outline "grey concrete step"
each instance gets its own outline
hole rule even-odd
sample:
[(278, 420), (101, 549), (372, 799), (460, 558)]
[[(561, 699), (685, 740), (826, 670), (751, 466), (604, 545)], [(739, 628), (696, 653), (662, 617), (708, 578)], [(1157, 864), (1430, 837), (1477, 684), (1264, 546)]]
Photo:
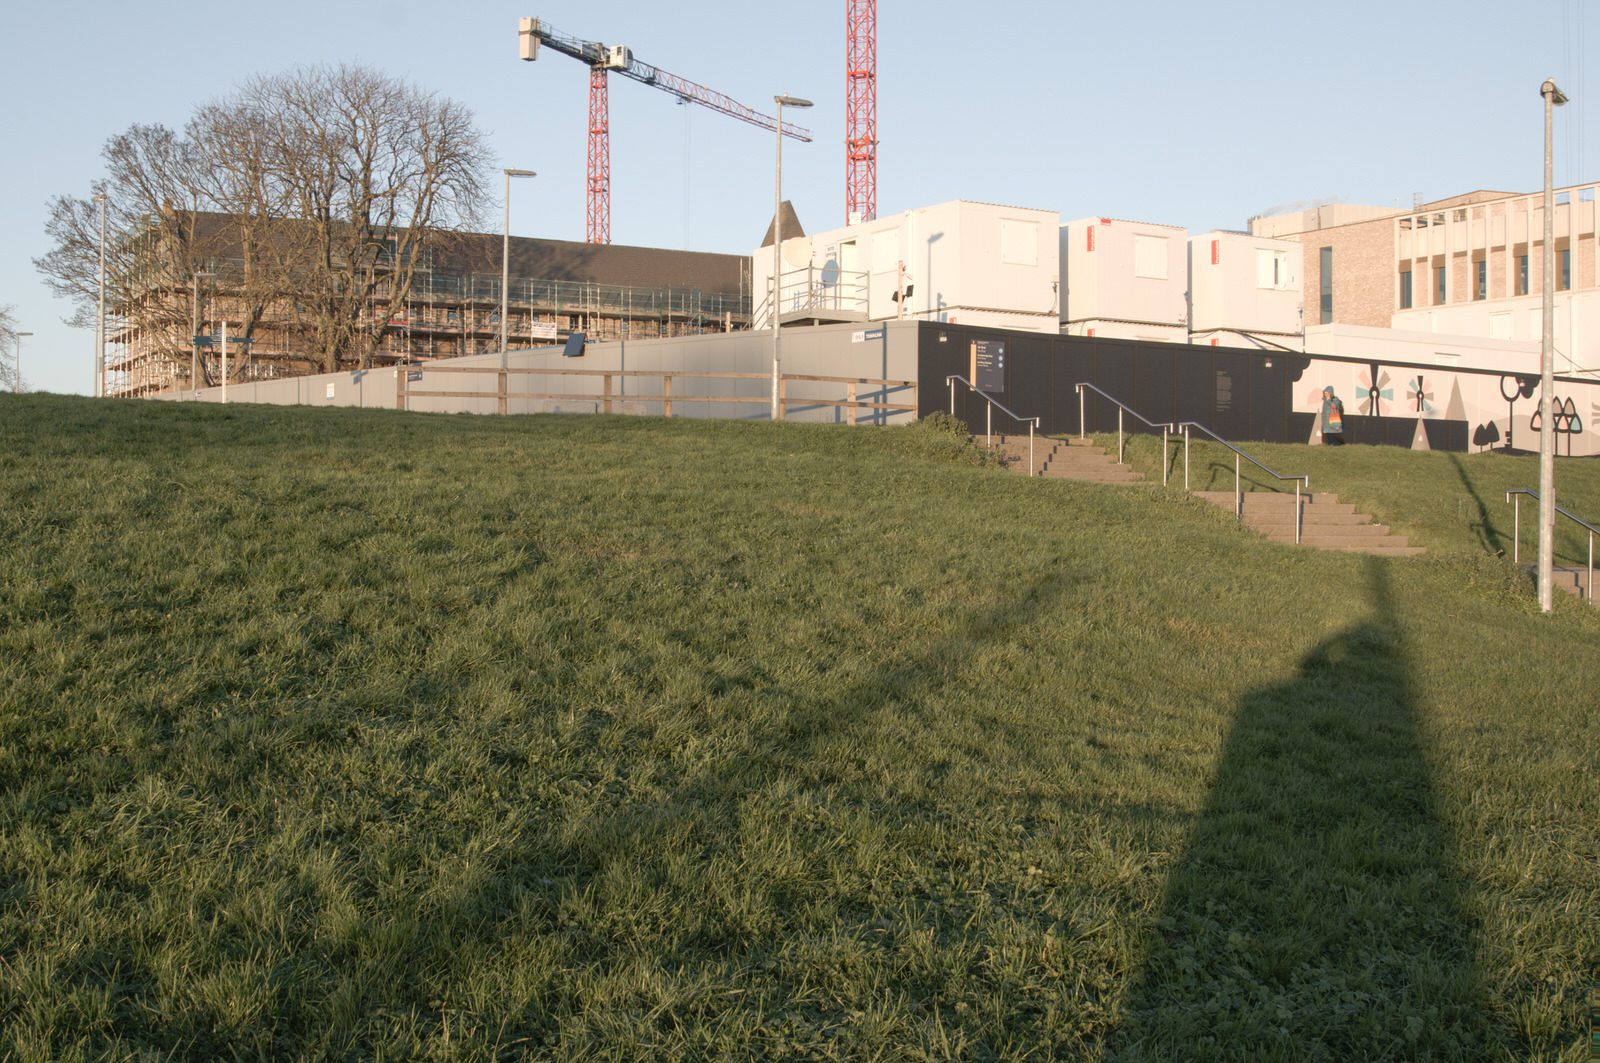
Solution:
[[(1592, 601), (1589, 597), (1588, 576), (1587, 567), (1575, 568), (1555, 565), (1552, 570), (1552, 586), (1584, 599)], [(1525, 564), (1521, 567), (1537, 580), (1537, 566)]]
[[(1370, 532), (1332, 532), (1316, 529), (1304, 529), (1300, 540), (1301, 544), (1317, 546), (1348, 545), (1368, 545), (1406, 547), (1410, 545), (1407, 537), (1389, 534), (1386, 529)], [(1293, 528), (1266, 530), (1254, 528), (1273, 541), (1294, 543), (1295, 539)], [(1383, 526), (1368, 526), (1377, 530)]]
[[(1384, 556), (1414, 556), (1424, 552), (1423, 548), (1411, 546), (1407, 537), (1393, 534), (1388, 526), (1373, 522), (1371, 515), (1356, 512), (1354, 505), (1338, 502), (1336, 496), (1329, 493), (1318, 493), (1302, 502), (1299, 545), (1348, 552), (1352, 551)], [(1296, 540), (1296, 508), (1294, 495), (1274, 492), (1246, 492), (1243, 496), (1241, 519), (1246, 526), (1273, 541), (1294, 544)], [(1235, 511), (1236, 497), (1232, 491), (1205, 491), (1195, 495), (1230, 513)]]

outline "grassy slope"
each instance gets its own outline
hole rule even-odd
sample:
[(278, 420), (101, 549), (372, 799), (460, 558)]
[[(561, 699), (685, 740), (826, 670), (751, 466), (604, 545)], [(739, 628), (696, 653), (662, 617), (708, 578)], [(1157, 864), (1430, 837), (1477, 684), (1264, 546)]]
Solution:
[(1280, 548), (1242, 536), (1223, 515), (1147, 492), (1026, 481), (977, 466), (936, 433), (634, 419), (452, 417), (0, 398), (0, 1009), (0, 1054), (554, 1055), (570, 1058), (781, 1055), (852, 1058), (1240, 1055), (1298, 1058), (1489, 1053), (1579, 1059), (1582, 992), (1600, 966), (1598, 616), (1572, 601), (1543, 618), (1505, 564), (1446, 551), (1412, 563)]
[[(1506, 456), (1496, 453), (1413, 452), (1399, 448), (1349, 445), (1339, 448), (1247, 442), (1245, 449), (1282, 474), (1308, 474), (1315, 491), (1331, 491), (1403, 534), (1411, 535), (1432, 551), (1474, 557), (1513, 553), (1514, 510), (1504, 499), (1507, 489), (1539, 489), (1538, 456)], [(1559, 458), (1555, 466), (1557, 502), (1563, 508), (1600, 527), (1600, 459)], [(1195, 489), (1232, 490), (1234, 483), (1234, 456), (1216, 445), (1193, 442), (1190, 457), (1191, 484)], [(1587, 562), (1588, 535), (1571, 522), (1557, 518), (1558, 563), (1582, 567)], [(1131, 437), (1128, 459), (1152, 477), (1160, 477), (1159, 437)], [(1522, 560), (1530, 564), (1537, 555), (1537, 500), (1522, 498)], [(1277, 481), (1244, 463), (1241, 470), (1246, 489), (1293, 490), (1292, 483)], [(1169, 466), (1175, 488), (1181, 488), (1183, 468), (1181, 443), (1169, 443)], [(1115, 435), (1096, 437), (1101, 442), (1115, 447)]]

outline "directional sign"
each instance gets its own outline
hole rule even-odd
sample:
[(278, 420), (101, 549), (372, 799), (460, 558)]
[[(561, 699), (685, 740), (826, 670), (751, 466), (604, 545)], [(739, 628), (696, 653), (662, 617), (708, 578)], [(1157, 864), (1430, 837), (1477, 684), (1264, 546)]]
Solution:
[(1005, 342), (996, 340), (973, 340), (971, 344), (970, 378), (977, 389), (989, 393), (1003, 393), (1005, 389)]

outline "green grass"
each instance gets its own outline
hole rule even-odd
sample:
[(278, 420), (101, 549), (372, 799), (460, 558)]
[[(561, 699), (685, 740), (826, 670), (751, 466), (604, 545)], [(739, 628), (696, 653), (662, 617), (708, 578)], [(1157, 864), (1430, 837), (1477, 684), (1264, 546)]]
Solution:
[(957, 439), (929, 427), (887, 430), (625, 418), (504, 418), (0, 397), (0, 1028), (0, 1057), (705, 1058), (1583, 1058), (1584, 993), (1600, 972), (1599, 614), (1571, 599), (1543, 617), (1511, 565), (1466, 548), (1389, 561), (1281, 547), (1240, 533), (1222, 513), (1156, 492), (1026, 480), (986, 467)]
[[(1314, 491), (1330, 491), (1432, 551), (1462, 557), (1513, 556), (1514, 509), (1505, 499), (1508, 489), (1539, 489), (1538, 456), (1507, 456), (1492, 452), (1465, 454), (1411, 451), (1393, 447), (1349, 445), (1336, 447), (1253, 443), (1241, 443), (1242, 448), (1284, 475), (1307, 474)], [(1600, 459), (1559, 457), (1555, 464), (1556, 495), (1559, 506), (1600, 527)], [(1235, 457), (1228, 451), (1197, 439), (1190, 445), (1190, 485), (1197, 490), (1233, 490)], [(1557, 563), (1581, 567), (1588, 563), (1588, 534), (1571, 521), (1557, 517)], [(1127, 460), (1153, 480), (1161, 477), (1160, 437), (1129, 436)], [(1521, 498), (1521, 561), (1531, 564), (1537, 557), (1537, 500)], [(1243, 461), (1240, 472), (1244, 490), (1293, 490), (1293, 483), (1276, 480)], [(1167, 444), (1171, 490), (1181, 490), (1183, 481), (1182, 439), (1175, 437)], [(1114, 449), (1116, 436), (1096, 436), (1097, 441)]]

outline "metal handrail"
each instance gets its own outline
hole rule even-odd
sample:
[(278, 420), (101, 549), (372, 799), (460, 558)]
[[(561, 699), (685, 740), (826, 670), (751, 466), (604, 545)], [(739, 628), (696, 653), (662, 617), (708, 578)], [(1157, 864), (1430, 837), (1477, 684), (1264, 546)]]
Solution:
[(959, 375), (946, 376), (946, 381), (950, 395), (950, 416), (955, 417), (955, 382), (959, 381), (975, 393), (986, 400), (986, 435), (989, 447), (993, 448), (992, 413), (997, 406), (1001, 411), (1020, 423), (1027, 423), (1029, 429), (1028, 474), (1031, 478), (1034, 474), (1034, 433), (1041, 420), (1040, 416), (1024, 417), (1011, 410), (988, 393), (980, 389), (970, 381)]
[(1162, 428), (1163, 440), (1163, 484), (1168, 483), (1168, 472), (1166, 460), (1168, 433), (1176, 430), (1176, 426), (1170, 423), (1159, 423), (1151, 421), (1092, 383), (1082, 381), (1074, 386), (1080, 401), (1080, 438), (1087, 438), (1086, 425), (1085, 390), (1092, 390), (1118, 407), (1118, 464), (1125, 464), (1124, 413), (1130, 414), (1150, 428)]
[[(1594, 548), (1595, 536), (1600, 533), (1599, 528), (1558, 505), (1552, 506), (1556, 513), (1573, 521), (1588, 532), (1588, 563), (1585, 595), (1593, 605), (1594, 571)], [(1514, 505), (1513, 563), (1520, 563), (1520, 495), (1529, 495), (1537, 501), (1540, 497), (1537, 491), (1530, 489), (1511, 489), (1506, 492), (1506, 501)]]
[(1305, 474), (1282, 474), (1266, 465), (1252, 455), (1231, 443), (1199, 422), (1181, 422), (1179, 426), (1183, 431), (1185, 453), (1185, 492), (1190, 489), (1190, 463), (1189, 458), (1191, 429), (1197, 429), (1235, 454), (1235, 506), (1236, 518), (1242, 522), (1243, 497), (1241, 471), (1241, 459), (1247, 460), (1264, 472), (1280, 480), (1291, 480), (1295, 481), (1296, 540), (1297, 545), (1302, 542), (1303, 520), (1302, 484), (1309, 495), (1309, 476)]

